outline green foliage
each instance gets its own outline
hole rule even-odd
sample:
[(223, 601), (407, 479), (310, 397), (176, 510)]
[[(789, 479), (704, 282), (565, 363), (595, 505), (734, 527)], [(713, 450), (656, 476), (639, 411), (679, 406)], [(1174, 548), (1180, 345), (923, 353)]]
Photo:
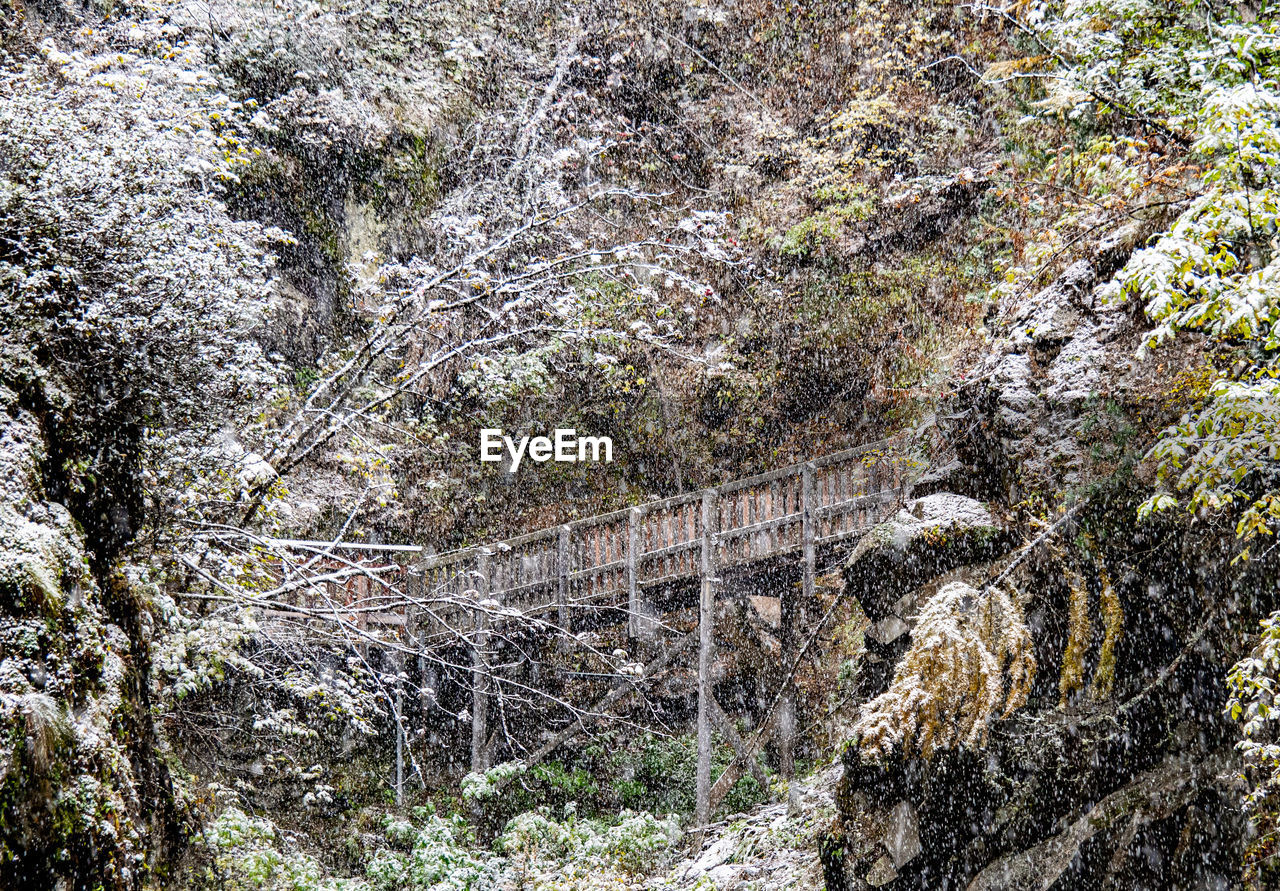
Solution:
[(1167, 429), (1152, 454), (1165, 490), (1144, 504), (1143, 514), (1176, 503), (1171, 493), (1185, 493), (1188, 510), (1241, 508), (1236, 531), (1246, 543), (1260, 535), (1271, 535), (1280, 513), (1280, 492), (1273, 479), (1280, 451), (1280, 419), (1273, 410), (1280, 395), (1280, 331), (1280, 260), (1273, 245), (1280, 211), (1280, 91), (1274, 79), (1280, 38), (1274, 25), (1230, 26), (1197, 56), (1194, 68), (1203, 80), (1194, 153), (1203, 161), (1205, 190), (1151, 246), (1136, 253), (1111, 287), (1112, 296), (1140, 298), (1157, 326), (1147, 340), (1152, 349), (1182, 332), (1199, 332), (1239, 353), (1237, 363), (1208, 389), (1207, 405), (1187, 413), (1179, 423)]
[(619, 779), (614, 785), (624, 806), (682, 813), (691, 813), (694, 805), (693, 793), (696, 770), (696, 740), (693, 736), (661, 737), (647, 733), (640, 736), (638, 742), (620, 751), (613, 760)]
[(590, 802), (597, 799), (601, 791), (595, 776), (583, 768), (567, 768), (557, 760), (536, 765), (528, 773), (548, 792), (543, 794), (551, 801), (568, 803), (573, 802)]
[(1230, 717), (1240, 723), (1244, 739), (1238, 746), (1244, 757), (1251, 783), (1248, 804), (1261, 832), (1245, 862), (1254, 887), (1267, 887), (1278, 872), (1272, 852), (1280, 841), (1280, 744), (1277, 740), (1276, 729), (1280, 716), (1277, 712), (1276, 697), (1280, 689), (1280, 613), (1276, 613), (1262, 622), (1260, 637), (1252, 652), (1233, 667), (1227, 678), (1228, 692), (1227, 711)]
[[(666, 737), (645, 733), (613, 757), (612, 771), (616, 777), (613, 786), (623, 807), (660, 813), (671, 812), (688, 815), (694, 813), (697, 757), (696, 737), (689, 735)], [(723, 809), (730, 813), (746, 811), (767, 798), (769, 790), (761, 789), (754, 777), (747, 775), (740, 779), (726, 796)], [(733, 750), (716, 735), (714, 742), (712, 761), (712, 776), (713, 782), (733, 760)]]
[[(1178, 209), (1171, 225), (1132, 257), (1102, 293), (1110, 300), (1138, 299), (1154, 324), (1143, 353), (1186, 333), (1202, 334), (1236, 356), (1206, 389), (1206, 399), (1165, 430), (1151, 453), (1162, 488), (1141, 507), (1140, 516), (1182, 503), (1192, 512), (1234, 509), (1242, 541), (1271, 535), (1280, 510), (1274, 472), (1280, 451), (1280, 419), (1276, 415), (1280, 308), (1274, 240), (1278, 220), (1280, 173), (1280, 97), (1275, 78), (1280, 38), (1275, 23), (1228, 21), (1208, 28), (1190, 5), (1137, 2), (1122, 4), (1042, 4), (1028, 10), (1026, 26), (1055, 76), (1044, 81), (1045, 95), (1033, 113), (1041, 119), (1059, 115), (1093, 129), (1082, 153), (1070, 155), (1072, 180), (1092, 201), (1058, 220), (1055, 231), (1062, 233), (1099, 207), (1120, 207), (1189, 165), (1172, 165), (1153, 177), (1152, 138), (1096, 131), (1127, 115), (1166, 139), (1191, 134), (1188, 160), (1200, 167), (1191, 195), (1160, 203)], [(1061, 254), (1061, 235), (1040, 241), (1040, 257)], [(1026, 69), (1020, 61), (989, 72), (992, 81)], [(1022, 271), (1009, 270), (1009, 287), (1022, 287)], [(1061, 173), (1061, 157), (1044, 171), (1054, 179)]]
[[(497, 765), (484, 775), (468, 774), (462, 781), (462, 798), (483, 806), (485, 824), (500, 827), (523, 812), (569, 809), (586, 817), (603, 819), (621, 810), (691, 817), (695, 803), (697, 749), (694, 735), (662, 736), (646, 732), (623, 739), (609, 733), (584, 748), (571, 760), (545, 762), (527, 769), (518, 761)], [(769, 793), (749, 774), (738, 781), (727, 795), (722, 809), (730, 813), (745, 811), (768, 799)], [(712, 760), (713, 781), (733, 759), (733, 749), (716, 736)]]
[(653, 871), (662, 861), (663, 856), (671, 851), (681, 833), (674, 815), (661, 820), (649, 813), (635, 813), (625, 810), (612, 821), (579, 820), (572, 809), (567, 809), (564, 820), (554, 820), (545, 810), (527, 812), (510, 821), (494, 847), (508, 856), (518, 872), (539, 874), (532, 884), (536, 887), (554, 878), (565, 878), (568, 871), (584, 877), (594, 869), (620, 870), (631, 875)]
[(460, 818), (444, 819), (434, 814), (418, 812), (413, 821), (386, 819), (384, 833), (387, 844), (378, 848), (364, 867), (374, 891), (430, 891), (452, 889), (475, 891), (500, 887), (499, 879), (504, 863), (474, 851), (467, 845), (470, 830)]
[(571, 887), (584, 889), (609, 887), (626, 878), (652, 872), (668, 861), (681, 834), (676, 818), (626, 811), (609, 820), (580, 820), (570, 806), (562, 819), (554, 819), (546, 808), (512, 818), (490, 852), (477, 848), (470, 826), (460, 817), (444, 818), (419, 807), (408, 818), (388, 815), (381, 820), (380, 833), (358, 856), (358, 876), (342, 878), (297, 845), (295, 838), (264, 817), (254, 817), (233, 806), (224, 810), (203, 834), (213, 859), (206, 880), (233, 891), (494, 891), (515, 886), (533, 888)]
[(322, 864), (313, 857), (297, 849), (287, 835), (280, 832), (269, 819), (251, 816), (235, 807), (225, 809), (205, 832), (204, 838), (213, 853), (214, 873), (205, 878), (218, 887), (236, 891), (369, 891), (366, 883), (330, 877)]
[(815, 189), (814, 198), (821, 208), (811, 216), (791, 227), (783, 237), (779, 250), (783, 255), (798, 259), (804, 259), (821, 252), (825, 242), (836, 242), (847, 235), (851, 224), (868, 220), (874, 213), (874, 203), (869, 197), (866, 187), (846, 177), (832, 176)]
[(518, 761), (508, 761), (489, 769), (483, 774), (469, 773), (461, 780), (461, 794), (464, 799), (479, 802), (490, 800), (509, 782), (526, 771), (525, 765)]

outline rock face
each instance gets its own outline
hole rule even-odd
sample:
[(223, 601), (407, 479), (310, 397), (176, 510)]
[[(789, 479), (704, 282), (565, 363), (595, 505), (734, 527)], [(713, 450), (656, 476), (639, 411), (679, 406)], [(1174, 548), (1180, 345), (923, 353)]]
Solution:
[[(1096, 287), (1117, 261), (1105, 254), (1091, 264), (1077, 264), (1028, 301), (1005, 309), (1005, 328), (944, 417), (955, 460), (922, 479), (915, 502), (863, 538), (843, 567), (844, 583), (869, 618), (865, 702), (912, 680), (904, 675), (922, 609), (961, 581), (980, 594), (995, 577), (1031, 638), (1036, 675), (1013, 711), (995, 715), (989, 734), (932, 748), (907, 735), (879, 748), (850, 739), (836, 796), (838, 815), (823, 846), (827, 887), (836, 891), (874, 887), (1003, 889), (1224, 888), (1235, 886), (1247, 835), (1234, 783), (1236, 730), (1222, 713), (1221, 679), (1241, 653), (1240, 634), (1275, 607), (1277, 563), (1233, 568), (1230, 531), (1134, 520), (1143, 488), (1124, 468), (1137, 462), (1124, 437), (1146, 410), (1142, 395), (1158, 371), (1134, 359), (1138, 335), (1127, 308), (1101, 305)], [(989, 650), (991, 666), (947, 681), (975, 703), (996, 701), (1012, 682), (997, 650)], [(1081, 502), (1069, 519), (1054, 525), (1019, 525), (1028, 503), (1059, 503), (1070, 492)], [(950, 638), (932, 633), (939, 651), (921, 665), (946, 664)]]
[[(1047, 486), (1058, 492), (1083, 483), (1096, 472), (1100, 449), (1113, 434), (1105, 416), (1108, 405), (1144, 390), (1143, 384), (1161, 374), (1154, 363), (1141, 363), (1135, 358), (1141, 335), (1130, 304), (1106, 304), (1097, 288), (1118, 266), (1141, 229), (1124, 230), (1091, 262), (1080, 260), (1035, 296), (1006, 307), (999, 326), (1003, 332), (974, 366), (945, 420), (961, 466), (969, 471), (965, 491), (976, 496), (1020, 501), (1023, 493)], [(951, 478), (966, 476), (955, 467)]]
[(127, 605), (132, 601), (122, 579), (98, 579), (92, 574), (79, 528), (63, 505), (46, 498), (42, 469), (46, 465), (40, 421), (15, 391), (0, 381), (0, 668), (0, 860), (9, 876), (5, 887), (39, 887), (56, 875), (92, 876), (104, 890), (140, 888), (148, 867), (146, 851), (163, 851), (175, 812), (167, 769), (155, 749), (147, 691), (147, 656), (140, 616)]

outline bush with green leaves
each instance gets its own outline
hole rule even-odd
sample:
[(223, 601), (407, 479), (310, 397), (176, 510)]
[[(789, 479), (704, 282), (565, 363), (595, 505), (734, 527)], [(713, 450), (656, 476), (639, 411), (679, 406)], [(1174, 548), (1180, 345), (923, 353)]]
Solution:
[(1263, 621), (1260, 639), (1251, 653), (1234, 666), (1228, 676), (1228, 714), (1241, 724), (1244, 739), (1239, 746), (1247, 765), (1251, 784), (1247, 804), (1259, 829), (1246, 862), (1249, 877), (1256, 883), (1266, 874), (1274, 875), (1274, 853), (1280, 846), (1280, 819), (1277, 815), (1277, 804), (1280, 800), (1280, 715), (1277, 711), (1276, 696), (1280, 689), (1280, 612)]
[[(1233, 509), (1245, 551), (1258, 536), (1270, 536), (1280, 515), (1280, 388), (1279, 289), (1276, 234), (1280, 213), (1280, 29), (1268, 16), (1247, 24), (1229, 9), (1200, 10), (1195, 4), (1137, 1), (1120, 4), (1081, 2), (1030, 4), (1016, 17), (1004, 12), (1040, 55), (991, 67), (990, 80), (1033, 79), (1044, 88), (1028, 119), (1072, 121), (1086, 145), (1073, 172), (1087, 196), (1094, 232), (1137, 218), (1163, 221), (1148, 244), (1136, 251), (1101, 292), (1105, 300), (1139, 302), (1154, 325), (1142, 350), (1143, 356), (1182, 335), (1199, 335), (1216, 357), (1217, 376), (1207, 387), (1207, 398), (1162, 433), (1152, 453), (1161, 487), (1140, 510), (1141, 516), (1181, 504), (1193, 512)], [(1143, 190), (1184, 176), (1168, 201), (1153, 201)], [(1154, 173), (1148, 167), (1163, 159), (1168, 168)], [(1059, 177), (1064, 171), (1051, 163), (1046, 173)], [(1128, 209), (1107, 218), (1100, 210)]]
[(470, 827), (459, 816), (447, 819), (419, 808), (411, 821), (387, 817), (384, 827), (385, 845), (378, 848), (366, 864), (365, 870), (372, 888), (378, 891), (482, 891), (500, 888), (505, 864), (503, 860), (475, 850)]
[[(614, 757), (614, 771), (620, 777), (613, 785), (624, 807), (657, 812), (673, 812), (688, 815), (694, 813), (695, 801), (697, 752), (696, 737), (690, 734), (673, 737), (664, 737), (646, 733)], [(729, 813), (743, 812), (767, 799), (770, 790), (762, 789), (754, 777), (748, 774), (737, 781), (726, 796), (722, 808)], [(712, 780), (716, 780), (734, 758), (734, 751), (716, 734), (713, 741), (712, 758)]]
[(1205, 403), (1165, 431), (1152, 454), (1166, 489), (1146, 502), (1143, 513), (1172, 506), (1182, 495), (1190, 511), (1237, 509), (1237, 533), (1246, 544), (1273, 535), (1280, 510), (1280, 320), (1280, 257), (1277, 253), (1277, 227), (1280, 222), (1280, 88), (1276, 82), (1280, 34), (1274, 25), (1228, 26), (1193, 58), (1192, 68), (1203, 80), (1200, 106), (1193, 117), (1197, 136), (1191, 150), (1203, 168), (1204, 190), (1150, 246), (1137, 252), (1111, 285), (1111, 294), (1141, 299), (1150, 318), (1157, 323), (1147, 342), (1152, 349), (1184, 332), (1200, 332), (1224, 349), (1224, 370), (1210, 386)]
[(269, 819), (252, 816), (233, 806), (225, 810), (205, 831), (204, 838), (213, 855), (210, 874), (204, 877), (214, 886), (234, 891), (369, 891), (365, 882), (331, 877), (325, 867), (313, 857), (298, 849), (289, 835), (280, 831)]
[(282, 830), (268, 818), (253, 816), (234, 806), (225, 809), (203, 835), (212, 858), (204, 878), (218, 887), (242, 891), (496, 891), (513, 887), (537, 889), (614, 887), (634, 877), (652, 873), (671, 861), (682, 834), (677, 819), (627, 811), (610, 820), (579, 819), (571, 805), (558, 820), (546, 808), (526, 813), (511, 820), (490, 851), (478, 847), (471, 826), (459, 816), (441, 817), (428, 808), (415, 808), (409, 816), (384, 816), (379, 836), (362, 854), (354, 876), (341, 877), (299, 846), (293, 834)]
[(569, 806), (562, 821), (552, 818), (547, 809), (527, 812), (510, 821), (494, 846), (509, 858), (514, 869), (527, 876), (533, 875), (533, 887), (553, 887), (555, 882), (574, 876), (585, 877), (598, 870), (620, 871), (629, 874), (650, 873), (666, 862), (682, 833), (675, 815), (660, 818), (648, 813), (622, 811), (615, 820), (590, 820), (577, 818), (575, 809)]

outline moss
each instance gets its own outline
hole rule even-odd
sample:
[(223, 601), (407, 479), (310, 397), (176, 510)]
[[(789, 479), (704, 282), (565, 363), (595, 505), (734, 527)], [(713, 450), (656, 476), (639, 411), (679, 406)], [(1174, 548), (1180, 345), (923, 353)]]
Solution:
[(442, 166), (444, 161), (444, 148), (420, 136), (408, 138), (386, 161), (376, 180), (371, 185), (374, 205), (382, 212), (407, 213), (411, 218), (426, 215), (436, 206), (443, 192)]
[(782, 238), (779, 249), (782, 254), (797, 259), (803, 259), (820, 251), (826, 243), (833, 243), (850, 233), (852, 225), (867, 220), (874, 215), (876, 204), (865, 185), (856, 182), (845, 172), (824, 177), (814, 189), (812, 199), (820, 209), (813, 214), (790, 228)]
[(1105, 568), (1100, 569), (1100, 605), (1104, 630), (1104, 637), (1091, 688), (1092, 695), (1097, 699), (1105, 699), (1110, 697), (1115, 683), (1116, 661), (1116, 650), (1123, 633), (1125, 617), (1122, 605)]
[(1084, 579), (1075, 571), (1068, 571), (1066, 576), (1069, 592), (1068, 639), (1059, 678), (1060, 704), (1065, 707), (1070, 697), (1084, 687), (1085, 660), (1093, 639), (1089, 591)]
[(1019, 596), (996, 587), (981, 592), (960, 581), (944, 587), (921, 609), (908, 651), (898, 663), (890, 690), (868, 703), (853, 730), (864, 754), (882, 756), (895, 747), (914, 747), (926, 758), (957, 747), (977, 748), (985, 744), (991, 722), (1021, 707), (1027, 700), (1036, 671), (1033, 643)]

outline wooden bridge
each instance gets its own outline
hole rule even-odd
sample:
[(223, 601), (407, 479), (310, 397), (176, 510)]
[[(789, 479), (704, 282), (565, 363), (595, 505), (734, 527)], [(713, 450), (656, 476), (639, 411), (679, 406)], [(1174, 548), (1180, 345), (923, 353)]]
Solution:
[[(858, 536), (897, 511), (917, 467), (896, 440), (851, 449), (720, 486), (575, 521), (505, 540), (428, 556), (413, 546), (340, 545), (365, 555), (346, 564), (364, 569), (329, 580), (325, 601), (354, 617), (361, 628), (378, 629), (427, 648), (438, 642), (469, 640), (473, 657), (472, 769), (487, 769), (487, 702), (491, 681), (484, 657), (488, 636), (516, 623), (570, 636), (578, 627), (625, 624), (630, 639), (653, 635), (664, 612), (698, 604), (698, 817), (703, 824), (710, 813), (711, 721), (721, 713), (711, 692), (710, 671), (714, 649), (713, 623), (717, 594), (758, 592), (760, 576), (783, 574), (795, 581), (768, 586), (778, 601), (778, 626), (785, 665), (796, 648), (797, 605), (812, 602), (818, 572), (834, 565)], [(783, 774), (790, 770), (795, 705), (788, 694), (777, 724)], [(398, 577), (409, 598), (389, 597), (386, 573)], [(407, 566), (385, 560), (387, 550), (415, 554)], [(656, 659), (665, 666), (674, 653)]]
[[(889, 443), (877, 443), (708, 489), (584, 519), (498, 542), (423, 558), (418, 565), (426, 602), (436, 604), (427, 618), (426, 634), (454, 634), (479, 622), (505, 618), (547, 618), (563, 631), (572, 629), (574, 611), (625, 610), (631, 637), (642, 632), (645, 605), (661, 601), (661, 593), (710, 573), (721, 577), (751, 574), (754, 565), (807, 554), (845, 541), (884, 519), (887, 511), (898, 502), (907, 462)], [(487, 609), (465, 610), (460, 602), (488, 602)]]

